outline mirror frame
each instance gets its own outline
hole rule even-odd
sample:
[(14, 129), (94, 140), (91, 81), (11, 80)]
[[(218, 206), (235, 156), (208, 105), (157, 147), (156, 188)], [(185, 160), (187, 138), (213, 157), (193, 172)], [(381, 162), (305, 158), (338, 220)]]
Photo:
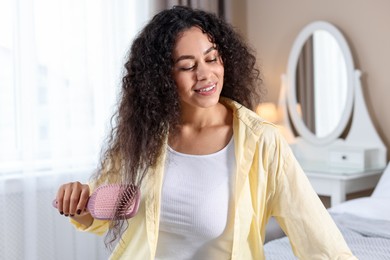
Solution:
[[(345, 129), (352, 115), (354, 91), (354, 66), (352, 56), (347, 42), (341, 32), (334, 26), (328, 22), (322, 21), (317, 21), (309, 24), (301, 30), (296, 39), (291, 50), (288, 61), (287, 76), (287, 99), (288, 111), (292, 122), (296, 130), (301, 137), (307, 141), (314, 144), (322, 144), (320, 145), (331, 143), (337, 139), (338, 139)], [(347, 78), (347, 88), (346, 103), (344, 111), (342, 113), (339, 123), (335, 129), (327, 135), (323, 137), (318, 137), (307, 128), (297, 111), (296, 84), (296, 69), (300, 53), (303, 46), (309, 37), (311, 37), (316, 30), (324, 30), (330, 33), (335, 39), (339, 45), (344, 56), (346, 64)]]

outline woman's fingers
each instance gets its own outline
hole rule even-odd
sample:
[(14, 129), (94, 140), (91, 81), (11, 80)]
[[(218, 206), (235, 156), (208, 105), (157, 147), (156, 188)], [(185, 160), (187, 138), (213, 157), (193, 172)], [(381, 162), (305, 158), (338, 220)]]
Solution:
[(70, 213), (69, 212), (71, 200), (70, 198), (73, 192), (72, 188), (72, 184), (68, 185), (64, 191), (63, 204), (63, 212), (65, 216), (69, 216)]
[(76, 214), (79, 215), (87, 208), (87, 204), (89, 197), (89, 186), (87, 185), (83, 185), (81, 189), (81, 190), (78, 203), (76, 207)]
[(84, 184), (84, 185), (79, 182), (72, 182), (65, 184), (61, 185), (57, 193), (57, 205), (58, 211), (66, 216), (73, 216), (78, 213), (81, 213), (86, 206), (89, 196), (89, 186)]
[(62, 185), (61, 185), (57, 193), (56, 200), (56, 204), (57, 208), (61, 215), (64, 214), (63, 209), (63, 197), (64, 199), (65, 188), (66, 184)]
[(71, 215), (69, 216), (74, 216), (79, 199), (81, 191), (77, 183), (72, 183), (71, 188), (72, 189), (66, 190), (64, 198), (64, 212), (65, 216)]

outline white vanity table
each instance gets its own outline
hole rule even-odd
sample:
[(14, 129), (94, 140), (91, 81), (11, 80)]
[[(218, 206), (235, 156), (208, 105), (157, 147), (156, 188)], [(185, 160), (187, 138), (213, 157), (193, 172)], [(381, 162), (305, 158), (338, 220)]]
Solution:
[(378, 182), (383, 172), (383, 169), (359, 170), (352, 170), (344, 169), (330, 170), (318, 168), (308, 169), (304, 169), (307, 176), (317, 194), (330, 197), (330, 206), (334, 206), (346, 200), (347, 194), (373, 189)]
[(284, 111), (283, 125), (292, 149), (318, 195), (331, 196), (331, 207), (346, 200), (347, 194), (371, 189), (375, 187), (387, 163), (387, 151), (372, 122), (365, 103), (360, 78), (362, 73), (354, 67), (352, 56), (345, 38), (337, 28), (328, 22), (318, 21), (306, 26), (298, 35), (291, 50), (288, 62), (287, 74), (282, 76), (282, 86), (280, 94), (279, 105)]

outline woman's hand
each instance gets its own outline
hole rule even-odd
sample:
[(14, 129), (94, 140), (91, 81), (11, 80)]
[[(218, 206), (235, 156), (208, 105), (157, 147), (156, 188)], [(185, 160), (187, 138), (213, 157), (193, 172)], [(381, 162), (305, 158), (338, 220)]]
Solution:
[(72, 217), (73, 219), (87, 227), (91, 225), (94, 219), (86, 209), (87, 204), (89, 197), (90, 190), (88, 184), (82, 184), (79, 182), (72, 182), (61, 185), (57, 193), (56, 202), (57, 200), (57, 208), (60, 214), (63, 215)]

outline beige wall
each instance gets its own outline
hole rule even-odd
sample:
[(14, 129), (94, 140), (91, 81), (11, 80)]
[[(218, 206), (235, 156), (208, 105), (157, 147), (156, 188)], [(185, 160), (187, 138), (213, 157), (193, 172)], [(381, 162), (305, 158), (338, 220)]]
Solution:
[[(280, 85), (280, 75), (285, 73), (290, 49), (298, 33), (304, 26), (313, 21), (322, 20), (330, 22), (341, 30), (349, 44), (355, 63), (355, 67), (363, 71), (362, 84), (367, 106), (373, 122), (381, 137), (390, 152), (390, 21), (390, 0), (376, 0), (372, 1), (364, 0), (296, 0), (292, 1), (286, 0), (232, 0), (234, 8), (231, 21), (248, 39), (249, 43), (257, 50), (257, 55), (264, 79), (264, 86), (268, 92), (265, 100), (277, 102)], [(236, 7), (239, 2), (242, 7)]]

